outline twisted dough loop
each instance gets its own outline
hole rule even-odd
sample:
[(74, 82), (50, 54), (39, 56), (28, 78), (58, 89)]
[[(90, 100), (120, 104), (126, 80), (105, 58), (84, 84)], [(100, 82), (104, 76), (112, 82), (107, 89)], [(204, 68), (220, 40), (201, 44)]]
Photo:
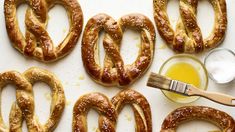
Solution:
[(151, 111), (150, 106), (144, 96), (137, 92), (132, 90), (125, 90), (116, 95), (111, 101), (104, 95), (99, 93), (92, 93), (82, 96), (76, 103), (74, 107), (73, 114), (73, 132), (87, 132), (87, 125), (86, 120), (88, 111), (92, 108), (93, 108), (98, 111), (99, 115), (99, 131), (104, 132), (115, 132), (115, 128), (118, 115), (119, 112), (121, 111), (125, 104), (130, 104), (132, 107), (134, 111), (135, 118), (136, 124), (136, 132), (152, 132), (152, 124)]
[[(65, 98), (63, 88), (59, 80), (53, 75), (47, 71), (37, 68), (32, 68), (28, 70), (23, 74), (21, 74), (15, 71), (11, 71), (0, 74), (0, 87), (1, 89), (8, 84), (14, 84), (16, 87), (16, 102), (13, 103), (10, 113), (9, 122), (10, 123), (9, 128), (6, 126), (2, 118), (2, 115), (0, 115), (0, 130), (4, 132), (9, 132), (7, 131), (16, 132), (21, 132), (23, 119), (27, 120), (26, 121), (27, 127), (29, 132), (51, 132), (54, 130), (58, 123), (62, 115), (65, 105)], [(34, 109), (35, 108), (34, 103), (33, 91), (32, 87), (33, 83), (38, 82), (36, 81), (41, 81), (46, 83), (51, 87), (52, 91), (52, 100), (49, 119), (47, 121), (44, 125), (41, 125), (38, 120)]]
[(73, 131), (76, 132), (87, 132), (87, 125), (86, 120), (88, 111), (92, 108), (93, 108), (98, 111), (99, 115), (100, 113), (99, 122), (99, 126), (100, 130), (104, 130), (107, 129), (111, 131), (115, 131), (114, 125), (116, 121), (117, 115), (117, 114), (114, 107), (106, 96), (102, 94), (98, 93), (91, 93), (93, 94), (88, 94), (81, 97), (80, 98), (76, 103), (74, 107), (73, 114)]
[(227, 13), (226, 4), (225, 0), (209, 0), (213, 7), (215, 12), (215, 19), (214, 28), (209, 37), (203, 39), (201, 31), (196, 19), (196, 15), (198, 3), (198, 0), (179, 0), (180, 2), (180, 14), (181, 18), (178, 21), (176, 26), (176, 30), (174, 31), (171, 25), (166, 11), (168, 0), (153, 0), (154, 2), (154, 16), (157, 27), (159, 32), (162, 37), (167, 43), (174, 51), (182, 53), (182, 52), (191, 53), (198, 53), (203, 51), (204, 50), (208, 50), (216, 47), (223, 41), (227, 27)]
[[(147, 70), (151, 63), (153, 58), (155, 38), (155, 32), (154, 27), (151, 21), (147, 17), (140, 14), (132, 14), (124, 16), (117, 22), (109, 16), (105, 14), (98, 14), (89, 20), (84, 31), (82, 42), (82, 57), (84, 66), (89, 75), (97, 82), (103, 85), (108, 86), (125, 86), (130, 84), (134, 82), (138, 78)], [(132, 28), (140, 32), (141, 36), (141, 47), (139, 51), (139, 55), (134, 63), (130, 65), (125, 65), (120, 54), (120, 45), (123, 35), (123, 31), (127, 28)], [(103, 42), (104, 48), (106, 53), (104, 63), (104, 68), (101, 68), (98, 58), (99, 58), (97, 45), (100, 30), (104, 30), (106, 33)]]
[[(29, 0), (31, 1), (25, 0), (5, 0), (4, 6), (6, 27), (9, 37), (12, 42), (14, 47), (26, 56), (35, 58), (38, 60), (46, 62), (55, 61), (63, 57), (69, 53), (75, 46), (77, 42), (82, 30), (83, 20), (83, 16), (82, 11), (79, 5), (76, 0)], [(68, 13), (70, 24), (70, 29), (68, 34), (64, 40), (55, 48), (54, 45), (46, 29), (48, 18), (48, 12), (55, 4), (59, 4), (65, 7)], [(25, 20), (26, 26), (26, 33), (24, 37), (19, 28), (16, 12), (17, 7), (23, 3), (28, 3), (29, 7), (26, 12), (26, 16)]]
[(131, 90), (127, 90), (119, 93), (119, 94), (112, 98), (111, 102), (115, 107), (117, 112), (120, 113), (125, 104), (129, 104), (131, 105), (134, 112), (135, 120), (137, 125), (136, 126), (136, 131), (139, 132), (152, 132), (152, 124), (151, 109), (149, 104), (145, 97), (139, 93), (135, 91)]
[(224, 132), (235, 132), (235, 122), (233, 118), (229, 115), (224, 112), (208, 107), (202, 106), (189, 106), (185, 107), (182, 107), (177, 109), (168, 115), (164, 121), (162, 125), (161, 132), (176, 132), (177, 127), (183, 122), (197, 119), (209, 121), (213, 123), (219, 127)]

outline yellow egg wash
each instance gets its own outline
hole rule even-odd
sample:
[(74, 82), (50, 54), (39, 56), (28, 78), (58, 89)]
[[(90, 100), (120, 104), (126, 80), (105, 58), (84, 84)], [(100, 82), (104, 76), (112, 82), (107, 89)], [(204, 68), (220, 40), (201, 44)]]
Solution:
[[(179, 62), (170, 66), (168, 70), (166, 71), (165, 75), (171, 78), (172, 79), (177, 80), (191, 84), (199, 88), (201, 87), (201, 81), (200, 76), (196, 68), (190, 64), (188, 63), (183, 62)], [(165, 95), (172, 100), (176, 100), (174, 101), (181, 100), (186, 100), (193, 97), (182, 96), (184, 95), (177, 94), (170, 92), (164, 91)]]

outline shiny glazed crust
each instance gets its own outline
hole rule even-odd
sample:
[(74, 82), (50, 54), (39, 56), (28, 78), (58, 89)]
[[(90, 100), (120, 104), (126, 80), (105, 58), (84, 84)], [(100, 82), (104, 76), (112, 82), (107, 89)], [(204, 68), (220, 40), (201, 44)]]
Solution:
[(204, 120), (209, 121), (213, 123), (219, 127), (223, 132), (235, 132), (235, 122), (233, 118), (229, 115), (226, 113), (219, 110), (214, 109), (209, 107), (201, 106), (185, 106), (187, 107), (182, 107), (177, 109), (168, 115), (165, 119), (162, 125), (161, 132), (176, 132), (177, 127), (182, 123), (187, 121), (194, 120)]
[(120, 113), (124, 106), (130, 104), (134, 112), (135, 120), (136, 124), (137, 124), (135, 128), (136, 128), (136, 132), (152, 132), (152, 124), (151, 109), (149, 104), (147, 100), (144, 96), (137, 92), (133, 90), (125, 90), (121, 92), (114, 97), (113, 97), (111, 101), (112, 103), (115, 107), (117, 112)]
[[(134, 82), (138, 78), (147, 70), (151, 63), (153, 58), (154, 49), (155, 41), (155, 32), (154, 27), (151, 21), (147, 17), (140, 14), (131, 14), (121, 17), (117, 23), (112, 17), (105, 14), (98, 14), (89, 20), (84, 31), (82, 42), (82, 55), (83, 63), (85, 68), (88, 73), (96, 82), (105, 86), (126, 86)], [(131, 28), (140, 32), (141, 36), (141, 47), (138, 56), (136, 60), (133, 64), (129, 65), (125, 65), (120, 54), (120, 47), (123, 34), (126, 28)], [(99, 56), (97, 50), (97, 43), (99, 36), (100, 30), (104, 30), (106, 34), (103, 41), (104, 48), (106, 53), (104, 62), (104, 66), (102, 69), (99, 63)]]
[(147, 100), (146, 100), (144, 96), (137, 92), (132, 90), (125, 90), (116, 95), (111, 102), (105, 95), (98, 93), (92, 93), (82, 96), (76, 103), (74, 107), (73, 114), (73, 125), (72, 123), (73, 132), (87, 132), (87, 114), (90, 109), (93, 108), (99, 113), (99, 130), (97, 131), (106, 132), (115, 132), (115, 128), (117, 120), (118, 114), (121, 111), (125, 104), (130, 104), (132, 107), (134, 111), (135, 119), (137, 125), (136, 126), (136, 132), (152, 132), (152, 125), (151, 110)]
[[(0, 115), (0, 131), (3, 132), (21, 132), (23, 120), (25, 119), (26, 121), (27, 127), (29, 132), (52, 132), (56, 127), (59, 122), (63, 112), (65, 105), (65, 97), (64, 93), (63, 88), (60, 82), (54, 75), (49, 72), (48, 71), (37, 68), (31, 68), (28, 70), (23, 74), (20, 73), (15, 71), (11, 71), (0, 74), (0, 87), (1, 89), (7, 85), (12, 84), (16, 86), (16, 100), (13, 104), (10, 112), (9, 119), (9, 128), (5, 124), (3, 120), (2, 115)], [(41, 125), (38, 120), (37, 116), (35, 114), (35, 108), (32, 85), (37, 81), (41, 81), (47, 84), (51, 87), (52, 94), (52, 98), (49, 118), (45, 124)]]
[[(29, 0), (31, 1), (25, 0), (5, 0), (4, 6), (5, 20), (7, 32), (9, 37), (12, 42), (14, 47), (19, 51), (26, 56), (31, 57), (44, 62), (48, 62), (55, 61), (61, 58), (70, 53), (70, 52), (76, 45), (82, 30), (83, 22), (83, 14), (80, 6), (76, 0)], [(47, 23), (49, 19), (48, 16), (48, 12), (55, 4), (59, 4), (65, 7), (67, 11), (69, 17), (70, 27), (69, 32), (64, 40), (56, 47), (54, 45), (46, 29)], [(25, 38), (19, 28), (16, 12), (17, 7), (23, 3), (30, 5), (26, 12), (25, 22), (26, 26)]]
[(174, 31), (171, 25), (166, 11), (168, 0), (153, 0), (154, 8), (154, 16), (155, 20), (159, 33), (162, 37), (173, 50), (180, 53), (197, 53), (217, 47), (223, 40), (226, 32), (227, 26), (227, 16), (226, 1), (224, 0), (209, 0), (213, 7), (215, 12), (215, 19), (214, 28), (209, 37), (203, 39), (201, 31), (196, 19), (196, 15), (198, 3), (198, 0), (179, 0), (180, 2), (180, 14), (181, 18), (179, 19), (177, 23), (176, 30)]

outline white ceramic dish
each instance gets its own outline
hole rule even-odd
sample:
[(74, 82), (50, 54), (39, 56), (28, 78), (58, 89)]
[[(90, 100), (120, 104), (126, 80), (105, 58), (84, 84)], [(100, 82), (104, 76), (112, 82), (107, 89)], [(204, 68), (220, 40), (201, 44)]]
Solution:
[(232, 82), (235, 78), (235, 70), (233, 70), (235, 65), (235, 54), (232, 50), (224, 48), (218, 48), (214, 50), (213, 50), (210, 52), (208, 54), (205, 58), (204, 61), (205, 66), (208, 70), (207, 69), (210, 78), (216, 83), (221, 84), (226, 84)]
[[(0, 59), (1, 64), (0, 68), (0, 72), (3, 72), (7, 70), (15, 70), (23, 72), (30, 67), (35, 66), (47, 69), (56, 74), (63, 84), (67, 100), (67, 105), (62, 118), (55, 132), (68, 132), (72, 130), (72, 113), (73, 105), (81, 95), (91, 92), (101, 92), (111, 98), (121, 90), (117, 88), (106, 88), (97, 84), (91, 80), (84, 70), (81, 58), (81, 37), (76, 47), (71, 54), (56, 63), (48, 64), (44, 64), (30, 59), (26, 59), (12, 47), (7, 35), (5, 27), (3, 8), (4, 0), (0, 0), (0, 42), (1, 46), (0, 51), (1, 54)], [(153, 122), (153, 131), (159, 131), (163, 120), (172, 110), (184, 105), (174, 103), (170, 101), (164, 96), (160, 90), (149, 88), (145, 86), (148, 75), (152, 71), (158, 72), (159, 68), (166, 59), (173, 55), (173, 53), (164, 43), (157, 32), (155, 57), (151, 66), (147, 73), (130, 87), (140, 92), (145, 95), (151, 105)], [(90, 0), (79, 0), (84, 14), (84, 26), (89, 18), (99, 13), (106, 13), (112, 16), (116, 19), (124, 15), (136, 12), (141, 13), (147, 16), (153, 21), (153, 9), (152, 0)], [(49, 21), (48, 30), (53, 39), (56, 44), (65, 36), (68, 30), (68, 22), (65, 10), (61, 6), (57, 6), (49, 12), (50, 19)], [(36, 105), (36, 112), (42, 124), (48, 119), (50, 102), (47, 98), (50, 92), (49, 88), (45, 84), (38, 83), (34, 86), (34, 90)], [(211, 6), (207, 0), (203, 0), (199, 2), (198, 13), (198, 19), (204, 36), (208, 35), (213, 25), (213, 11)], [(138, 39), (136, 39), (137, 33), (134, 33), (128, 30), (124, 35), (124, 39), (121, 52), (126, 63), (130, 63), (135, 59), (138, 48)], [(226, 38), (224, 42), (220, 47), (224, 47), (234, 49), (235, 19), (235, 0), (227, 0), (228, 16), (228, 28)], [(132, 113), (133, 111), (127, 105), (121, 113), (118, 120), (117, 131), (124, 132), (129, 132), (134, 131), (134, 118)], [(3, 89), (2, 98), (2, 113), (5, 122), (8, 122), (8, 118), (10, 107), (15, 98), (15, 91), (13, 87), (9, 86)], [(210, 130), (216, 130), (217, 128), (211, 124), (199, 121), (193, 121), (184, 125), (179, 128), (179, 132), (188, 132), (189, 130), (193, 132), (206, 132)], [(217, 104), (205, 99), (201, 98), (199, 100), (189, 105), (204, 105), (213, 107), (225, 111), (235, 118), (235, 108), (228, 107)], [(210, 91), (217, 91), (229, 94), (235, 96), (235, 85), (234, 83), (224, 86), (214, 84), (211, 80), (208, 89)], [(169, 3), (168, 9), (172, 22), (176, 22), (179, 15), (178, 10), (178, 1), (172, 0)], [(97, 126), (97, 115), (93, 110), (89, 112), (88, 123), (89, 132), (94, 131)], [(24, 33), (24, 15), (27, 6), (24, 5), (19, 7), (17, 14), (18, 14), (22, 31)], [(202, 60), (205, 54), (197, 57)], [(101, 48), (101, 56), (105, 53)], [(26, 128), (24, 124), (24, 132)]]

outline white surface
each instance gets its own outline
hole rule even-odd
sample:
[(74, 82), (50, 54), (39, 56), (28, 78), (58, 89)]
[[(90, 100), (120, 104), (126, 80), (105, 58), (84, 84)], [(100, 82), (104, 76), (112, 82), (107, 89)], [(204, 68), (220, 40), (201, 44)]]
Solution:
[[(0, 69), (0, 73), (9, 70), (16, 70), (22, 72), (31, 67), (36, 66), (47, 69), (56, 74), (63, 84), (65, 93), (67, 100), (67, 104), (62, 118), (56, 130), (57, 132), (72, 131), (72, 113), (73, 105), (81, 95), (91, 92), (100, 92), (105, 94), (111, 98), (121, 90), (117, 88), (106, 88), (97, 84), (91, 80), (84, 70), (81, 58), (81, 37), (76, 47), (71, 54), (55, 63), (49, 64), (44, 64), (30, 59), (26, 59), (11, 46), (6, 32), (3, 11), (3, 0), (0, 0), (0, 41), (1, 45), (0, 52), (1, 53), (0, 60), (1, 64)], [(153, 132), (159, 131), (163, 120), (170, 112), (179, 107), (184, 105), (171, 102), (158, 90), (149, 88), (145, 86), (148, 75), (152, 71), (158, 72), (161, 65), (166, 59), (173, 55), (173, 52), (168, 48), (163, 48), (165, 45), (157, 32), (156, 50), (153, 63), (147, 73), (130, 87), (140, 92), (145, 95), (151, 105), (153, 122)], [(137, 12), (148, 16), (153, 22), (153, 15), (152, 0), (79, 0), (83, 10), (84, 16), (84, 26), (89, 18), (99, 13), (106, 13), (117, 19), (122, 16), (131, 13)], [(60, 42), (66, 34), (69, 27), (65, 9), (60, 6), (57, 6), (49, 12), (50, 18), (48, 28), (49, 33), (55, 42)], [(50, 102), (47, 97), (50, 92), (49, 88), (44, 84), (39, 83), (34, 86), (34, 91), (36, 103), (36, 112), (42, 124), (48, 119)], [(204, 36), (208, 35), (213, 26), (213, 13), (212, 6), (207, 1), (209, 0), (201, 0), (199, 3), (198, 20)], [(226, 47), (234, 50), (235, 18), (235, 0), (227, 0), (228, 16), (229, 25), (225, 41), (221, 47)], [(136, 41), (137, 33), (129, 31), (125, 33), (124, 40), (121, 51), (125, 61), (126, 62), (130, 63), (130, 60), (134, 60), (137, 52)], [(121, 113), (118, 120), (117, 129), (118, 132), (134, 131), (134, 120), (132, 111), (129, 107), (125, 107)], [(15, 90), (9, 86), (4, 89), (2, 95), (2, 112), (5, 122), (8, 122), (8, 118), (10, 107), (15, 98)], [(206, 132), (209, 130), (217, 130), (216, 126), (210, 124), (205, 122), (197, 121), (193, 121), (181, 126), (178, 130), (180, 132), (186, 132), (190, 130), (193, 132)], [(202, 98), (197, 101), (189, 105), (204, 105), (213, 107), (227, 112), (235, 118), (235, 108), (228, 107), (217, 104)], [(229, 94), (235, 96), (235, 83), (224, 86), (225, 85), (215, 85), (211, 80), (210, 82), (208, 90), (212, 91), (216, 91)], [(172, 22), (175, 22), (179, 16), (178, 11), (178, 1), (171, 0), (169, 4), (168, 9)], [(97, 114), (93, 110), (89, 112), (88, 121), (89, 132), (94, 131), (97, 126)], [(24, 14), (27, 6), (23, 5), (18, 10), (18, 14), (22, 31), (24, 33)], [(202, 60), (205, 54), (198, 56)], [(126, 119), (131, 117), (131, 122)], [(101, 50), (101, 54), (104, 54), (104, 50)], [(26, 130), (24, 124), (24, 132)], [(84, 79), (78, 79), (84, 77)]]

